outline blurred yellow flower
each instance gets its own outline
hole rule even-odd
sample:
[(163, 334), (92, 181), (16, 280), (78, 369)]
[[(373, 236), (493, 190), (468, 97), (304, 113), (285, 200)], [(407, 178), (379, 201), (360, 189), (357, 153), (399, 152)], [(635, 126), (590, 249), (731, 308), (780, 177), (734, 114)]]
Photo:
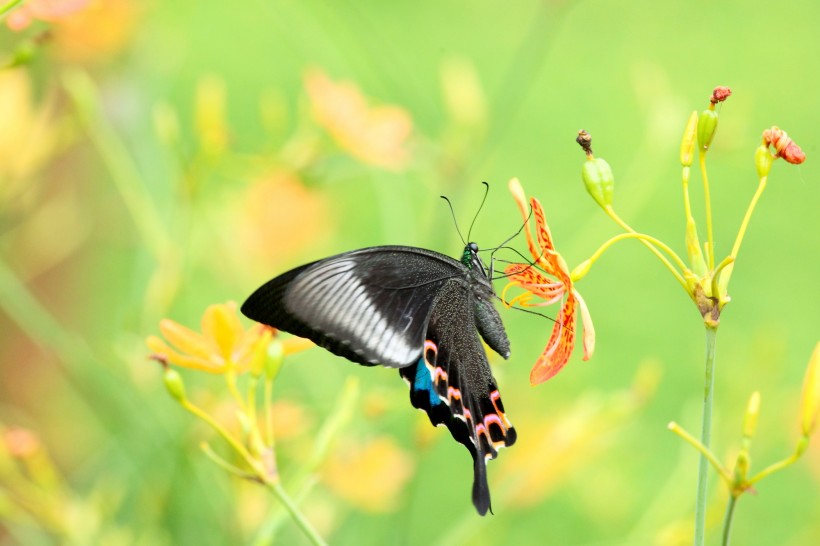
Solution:
[(42, 106), (35, 106), (30, 77), (24, 69), (0, 70), (0, 119), (2, 123), (0, 134), (0, 180), (4, 180), (0, 188), (0, 197), (6, 197), (18, 187), (10, 188), (6, 178), (13, 180), (26, 177), (39, 167), (53, 150), (55, 137), (51, 124), (51, 109), (48, 101)]
[(273, 335), (273, 330), (268, 327), (258, 324), (246, 330), (241, 326), (235, 302), (208, 306), (202, 318), (202, 333), (195, 332), (169, 319), (163, 319), (160, 323), (160, 330), (169, 343), (156, 336), (149, 336), (146, 340), (147, 346), (157, 355), (164, 357), (169, 362), (178, 366), (216, 374), (224, 373), (230, 370), (241, 373), (260, 366)]
[(388, 437), (381, 437), (361, 446), (350, 449), (340, 449), (342, 457), (329, 460), (323, 473), (324, 481), (335, 493), (357, 507), (369, 512), (388, 512), (396, 508), (399, 495), (414, 471), (414, 461), (412, 457), (399, 448), (393, 440)]
[(804, 436), (810, 435), (816, 427), (820, 413), (820, 342), (815, 347), (809, 362), (804, 379), (802, 391), (801, 404), (801, 429)]
[(369, 106), (358, 88), (350, 82), (335, 82), (324, 73), (315, 69), (307, 72), (305, 76), (305, 85), (316, 121), (325, 128), (339, 145), (353, 156), (366, 163), (392, 170), (398, 170), (406, 166), (409, 159), (407, 141), (412, 131), (412, 121), (410, 115), (402, 108), (395, 106)]

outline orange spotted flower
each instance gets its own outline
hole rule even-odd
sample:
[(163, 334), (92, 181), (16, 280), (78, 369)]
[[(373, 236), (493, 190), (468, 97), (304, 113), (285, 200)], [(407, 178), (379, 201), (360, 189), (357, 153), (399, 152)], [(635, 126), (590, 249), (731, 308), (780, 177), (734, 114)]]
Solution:
[[(524, 191), (518, 179), (513, 178), (508, 185), (525, 221), (527, 242), (534, 264), (511, 264), (504, 270), (511, 283), (506, 287), (517, 286), (526, 291), (510, 301), (510, 305), (517, 303), (526, 307), (551, 305), (565, 298), (561, 312), (555, 322), (548, 344), (531, 371), (530, 380), (533, 385), (546, 381), (559, 372), (567, 363), (574, 347), (577, 328), (576, 309), (580, 310), (583, 327), (584, 361), (592, 356), (595, 338), (593, 324), (587, 307), (581, 296), (574, 287), (570, 272), (564, 259), (555, 249), (542, 207), (537, 198), (531, 198), (529, 204), (536, 222), (537, 243), (533, 238), (529, 225), (530, 212)], [(533, 298), (540, 298), (545, 301), (533, 303)]]
[(201, 322), (202, 332), (196, 332), (169, 319), (163, 319), (160, 323), (160, 329), (167, 342), (156, 336), (149, 336), (146, 340), (146, 344), (155, 354), (178, 366), (220, 375), (229, 371), (240, 373), (261, 367), (264, 360), (267, 348), (273, 336), (273, 330), (266, 326), (255, 325), (245, 331), (238, 317), (236, 304), (231, 302), (209, 306), (203, 315)]

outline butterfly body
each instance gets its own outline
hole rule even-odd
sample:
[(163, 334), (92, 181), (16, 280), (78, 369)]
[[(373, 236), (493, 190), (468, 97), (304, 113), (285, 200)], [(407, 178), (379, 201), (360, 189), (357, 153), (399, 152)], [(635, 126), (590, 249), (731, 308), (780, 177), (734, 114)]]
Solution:
[(499, 315), (494, 306), (494, 292), (475, 243), (465, 246), (461, 262), (430, 250), (401, 246), (381, 246), (352, 251), (304, 265), (276, 277), (255, 291), (242, 306), (242, 312), (251, 319), (311, 340), (335, 354), (367, 366), (380, 365), (397, 368), (410, 387), (410, 399), (414, 407), (425, 410), (433, 424), (447, 426), (454, 438), (469, 449), (474, 459), (473, 503), (482, 515), (491, 507), (486, 474), (486, 460), (496, 457), (498, 448), (513, 445), (517, 435), (507, 419), (481, 340), (506, 359), (510, 354), (509, 342)]

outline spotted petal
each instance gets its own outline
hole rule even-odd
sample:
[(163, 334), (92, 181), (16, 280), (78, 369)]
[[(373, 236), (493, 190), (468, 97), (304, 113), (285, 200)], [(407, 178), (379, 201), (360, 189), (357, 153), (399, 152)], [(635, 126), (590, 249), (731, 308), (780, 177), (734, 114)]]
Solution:
[(531, 371), (530, 380), (532, 385), (536, 385), (548, 380), (555, 375), (567, 364), (575, 343), (575, 329), (576, 325), (575, 310), (576, 299), (571, 291), (562, 309), (560, 317), (555, 324), (545, 350), (539, 358)]

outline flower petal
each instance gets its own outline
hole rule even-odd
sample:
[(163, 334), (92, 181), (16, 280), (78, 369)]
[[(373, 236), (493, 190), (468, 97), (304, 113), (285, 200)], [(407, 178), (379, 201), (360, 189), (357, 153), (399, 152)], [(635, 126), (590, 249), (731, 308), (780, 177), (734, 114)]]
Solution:
[(242, 348), (235, 352), (235, 363), (237, 372), (241, 373), (248, 370), (254, 370), (254, 373), (261, 373), (267, 353), (267, 349), (273, 337), (274, 329), (260, 325), (247, 330), (240, 344)]
[(160, 330), (165, 338), (175, 347), (183, 353), (207, 359), (214, 353), (215, 347), (199, 333), (195, 332), (180, 324), (170, 319), (162, 319), (159, 324)]
[(537, 247), (531, 233), (529, 223), (530, 213), (525, 194), (522, 186), (517, 178), (513, 178), (508, 182), (508, 187), (518, 207), (525, 222), (525, 233), (529, 250), (534, 260), (538, 260), (542, 254), (541, 249)]
[(577, 299), (579, 308), (584, 330), (583, 335), (583, 339), (584, 353), (583, 360), (588, 360), (593, 356), (595, 345), (595, 332), (590, 313), (585, 302), (579, 293), (573, 289), (572, 292)]
[(562, 309), (560, 318), (555, 324), (545, 350), (539, 358), (531, 371), (530, 380), (532, 385), (536, 385), (548, 380), (559, 372), (567, 363), (574, 347), (575, 337), (575, 298), (571, 291)]
[(542, 305), (549, 305), (561, 299), (566, 292), (566, 286), (562, 283), (548, 278), (541, 274), (534, 266), (530, 266), (526, 264), (512, 264), (505, 268), (505, 273), (513, 284), (515, 284), (537, 296), (546, 300)]
[(236, 305), (232, 302), (225, 304), (215, 304), (208, 307), (202, 317), (202, 330), (205, 337), (213, 341), (222, 357), (227, 361), (232, 358), (234, 349), (238, 344), (243, 333), (243, 329), (236, 312)]
[(287, 355), (297, 353), (315, 346), (314, 342), (306, 338), (298, 337), (293, 337), (287, 339), (282, 342), (284, 347), (284, 354)]
[(221, 373), (225, 370), (214, 361), (195, 356), (184, 355), (174, 350), (160, 338), (156, 336), (149, 336), (146, 340), (146, 344), (152, 352), (163, 356), (171, 363), (181, 367), (217, 374)]
[(536, 233), (539, 243), (543, 249), (551, 251), (555, 250), (552, 240), (551, 234), (547, 225), (543, 208), (538, 199), (534, 197), (531, 197), (530, 202), (536, 222)]

